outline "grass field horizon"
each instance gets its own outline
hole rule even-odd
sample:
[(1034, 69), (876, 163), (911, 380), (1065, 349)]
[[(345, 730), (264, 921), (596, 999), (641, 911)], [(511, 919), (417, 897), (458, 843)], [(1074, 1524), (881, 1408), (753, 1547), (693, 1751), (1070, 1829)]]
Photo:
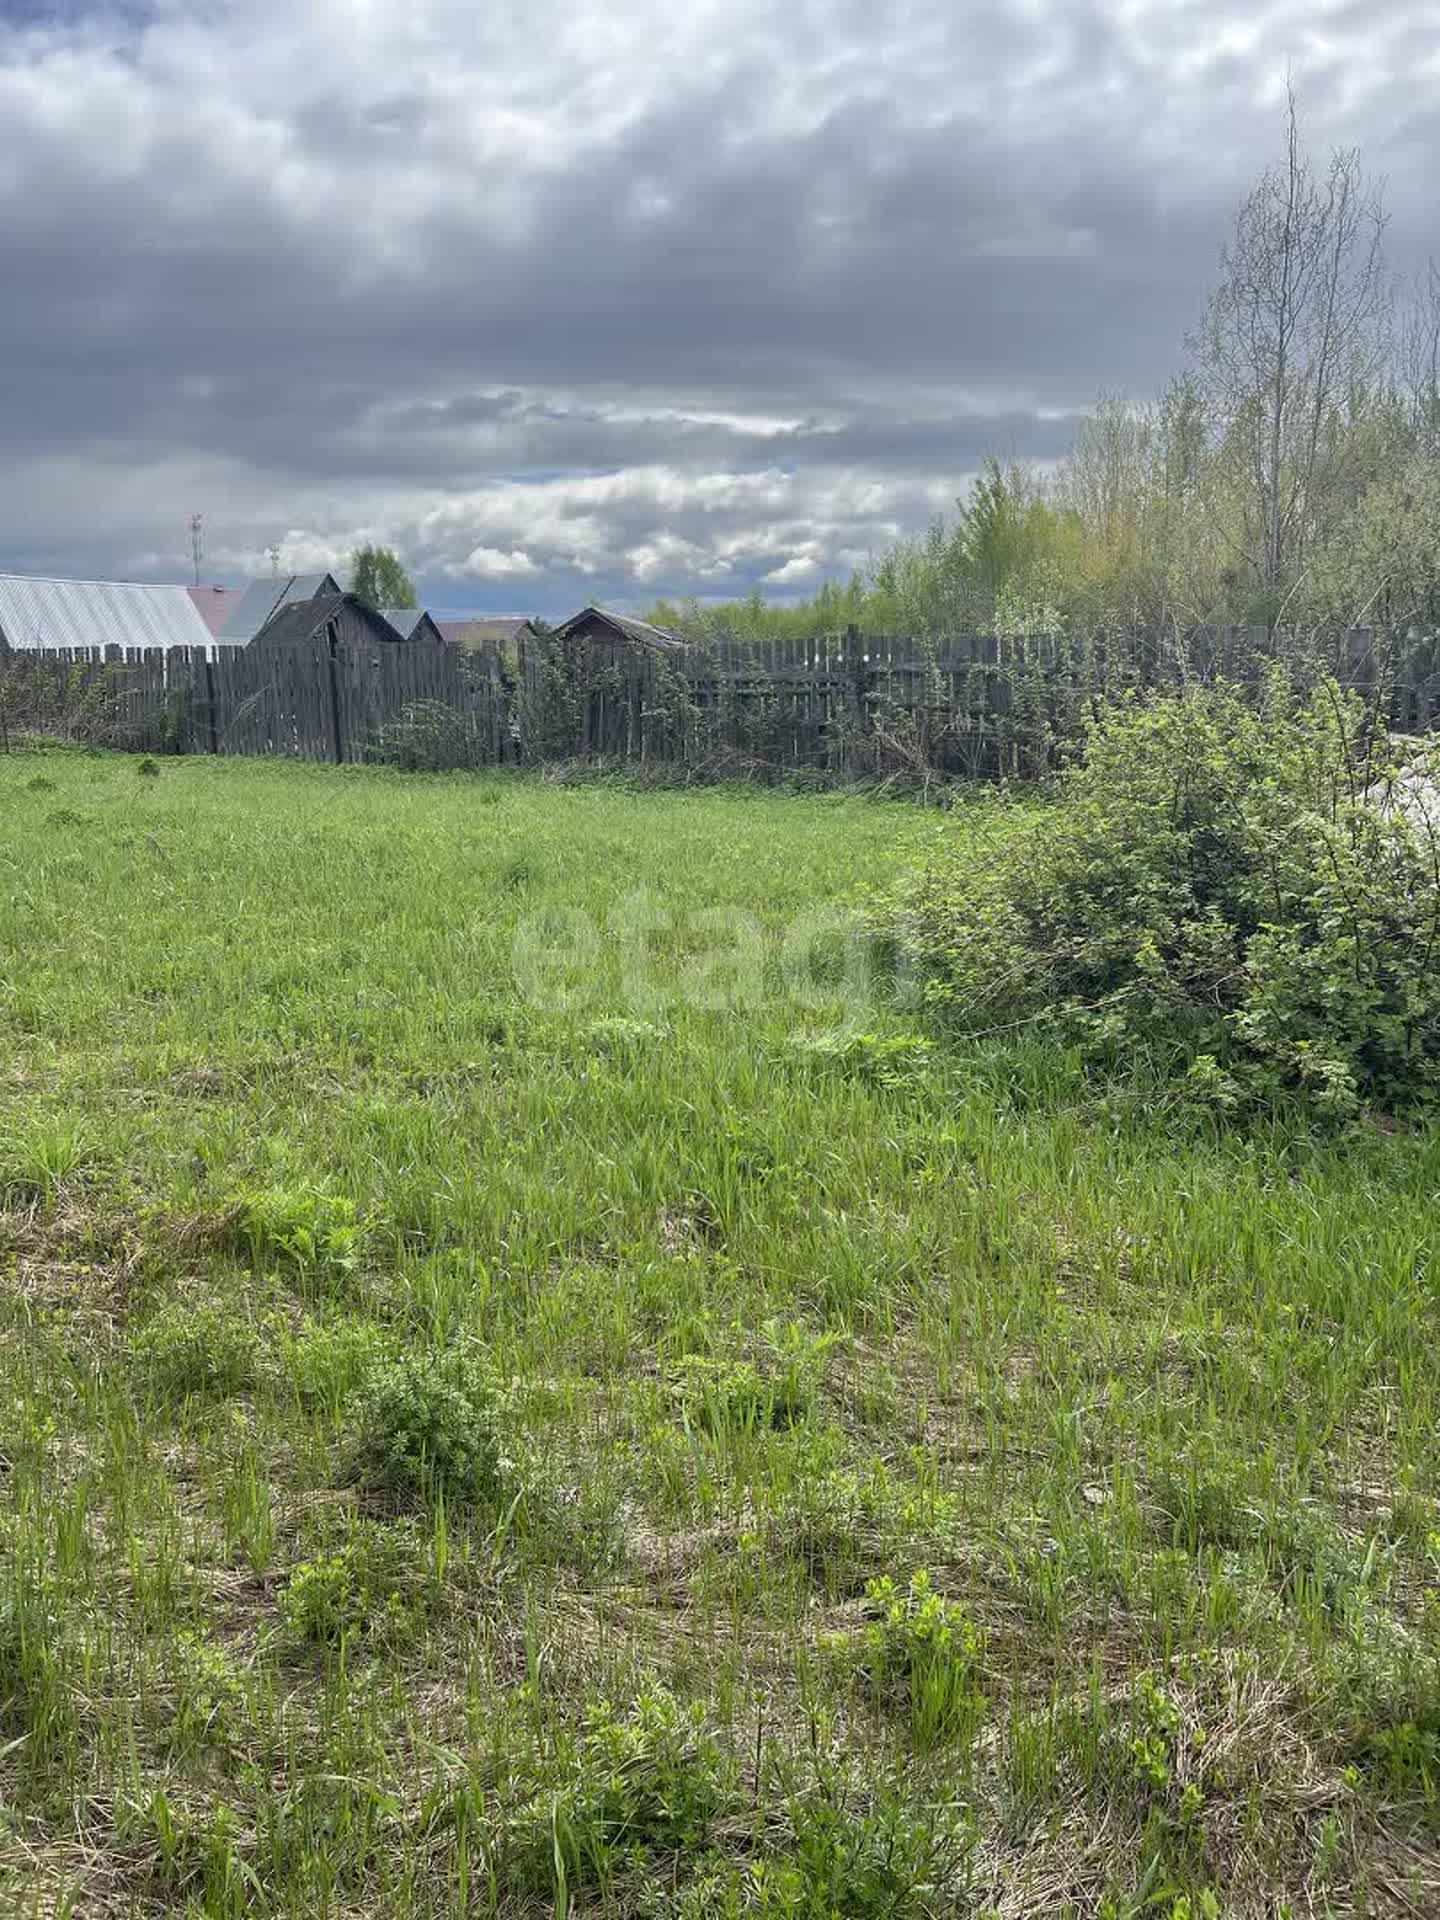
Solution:
[(0, 1911), (117, 1914), (875, 1916), (1410, 1914), (1440, 1911), (1440, 1533), (1435, 1251), (1440, 1144), (1431, 1128), (1223, 1129), (1089, 1087), (1072, 1059), (1023, 1035), (945, 1046), (875, 963), (866, 919), (934, 845), (1007, 832), (1007, 802), (970, 795), (949, 814), (860, 795), (726, 789), (647, 793), (607, 784), (177, 758), (142, 776), (133, 757), (54, 752), (0, 758)]

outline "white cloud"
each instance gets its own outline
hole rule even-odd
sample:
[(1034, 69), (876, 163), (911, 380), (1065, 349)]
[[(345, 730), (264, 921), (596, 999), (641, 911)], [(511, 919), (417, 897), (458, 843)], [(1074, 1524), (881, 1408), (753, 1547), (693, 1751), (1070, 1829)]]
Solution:
[(541, 570), (529, 554), (519, 549), (512, 549), (507, 552), (481, 545), (474, 548), (460, 564), (446, 563), (443, 570), (452, 577), (485, 580), (514, 580), (535, 578)]
[(812, 553), (799, 553), (763, 576), (765, 582), (770, 585), (790, 587), (810, 585), (817, 580), (821, 571), (820, 562)]

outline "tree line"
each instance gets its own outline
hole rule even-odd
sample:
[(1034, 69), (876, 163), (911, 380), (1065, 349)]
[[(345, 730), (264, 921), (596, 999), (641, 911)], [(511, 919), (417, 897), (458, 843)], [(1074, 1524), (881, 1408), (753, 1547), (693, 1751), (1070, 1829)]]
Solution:
[(1440, 619), (1440, 268), (1433, 262), (1415, 284), (1398, 288), (1385, 265), (1385, 187), (1365, 171), (1358, 149), (1338, 149), (1319, 162), (1306, 151), (1293, 94), (1287, 100), (1283, 149), (1240, 204), (1199, 323), (1187, 337), (1185, 365), (1152, 400), (1105, 392), (1080, 423), (1069, 453), (1055, 472), (992, 458), (952, 514), (880, 555), (868, 570), (798, 603), (657, 604), (647, 617), (694, 634), (807, 634), (856, 623), (876, 632), (1115, 632), (1136, 627), (1183, 631), (1211, 623), (1280, 626), (1433, 625)]

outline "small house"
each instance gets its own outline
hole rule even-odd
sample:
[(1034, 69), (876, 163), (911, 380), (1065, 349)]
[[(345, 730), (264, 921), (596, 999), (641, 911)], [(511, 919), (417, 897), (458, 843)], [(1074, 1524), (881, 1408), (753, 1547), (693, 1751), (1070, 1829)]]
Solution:
[(390, 647), (408, 644), (386, 616), (351, 593), (336, 592), (298, 600), (279, 607), (248, 644), (258, 650), (291, 649), (324, 649), (333, 652), (337, 647), (378, 643)]

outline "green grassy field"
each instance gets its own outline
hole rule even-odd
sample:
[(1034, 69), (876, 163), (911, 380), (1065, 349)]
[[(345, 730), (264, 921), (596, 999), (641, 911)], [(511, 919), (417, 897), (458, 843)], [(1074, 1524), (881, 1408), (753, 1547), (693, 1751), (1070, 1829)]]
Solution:
[[(961, 1054), (930, 1045), (836, 929), (944, 836), (1004, 831), (987, 801), (945, 815), (876, 800), (720, 791), (673, 793), (275, 765), (32, 754), (0, 759), (0, 1911), (24, 1913), (779, 1916), (1420, 1914), (1440, 1912), (1440, 1550), (1436, 1242), (1440, 1149), (1432, 1134), (1226, 1135), (1088, 1092), (1065, 1058), (1003, 1039)], [(417, 1442), (409, 1422), (427, 1349), (487, 1380), (484, 1485), (405, 1475), (417, 1448), (475, 1439), (459, 1392)]]

